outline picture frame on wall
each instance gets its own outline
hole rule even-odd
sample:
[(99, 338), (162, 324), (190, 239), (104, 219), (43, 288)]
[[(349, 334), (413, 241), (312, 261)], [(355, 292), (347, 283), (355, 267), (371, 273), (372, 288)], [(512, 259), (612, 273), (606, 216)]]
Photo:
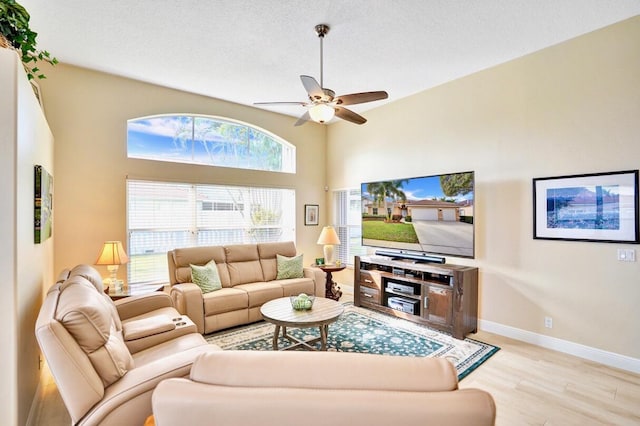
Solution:
[(34, 243), (39, 244), (43, 242), (52, 235), (53, 221), (53, 177), (40, 165), (34, 165)]
[(638, 186), (639, 170), (624, 171), (539, 178), (533, 178), (533, 225), (534, 239), (566, 240), (581, 241), (640, 244)]
[(317, 226), (319, 223), (319, 206), (314, 204), (305, 204), (305, 226)]

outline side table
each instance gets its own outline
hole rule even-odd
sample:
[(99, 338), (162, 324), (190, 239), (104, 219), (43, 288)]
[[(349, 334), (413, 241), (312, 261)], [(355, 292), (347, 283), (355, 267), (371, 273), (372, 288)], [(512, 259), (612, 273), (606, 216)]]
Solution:
[(332, 273), (344, 270), (346, 267), (346, 265), (314, 265), (319, 268), (326, 273), (325, 294), (325, 298), (331, 299), (337, 301), (339, 300), (342, 295), (342, 292), (339, 287), (333, 280)]
[(142, 285), (137, 285), (133, 287), (129, 286), (125, 288), (118, 290), (114, 288), (109, 288), (108, 295), (112, 300), (116, 300), (126, 298), (128, 297), (141, 295), (157, 291), (164, 291), (164, 284), (144, 284)]

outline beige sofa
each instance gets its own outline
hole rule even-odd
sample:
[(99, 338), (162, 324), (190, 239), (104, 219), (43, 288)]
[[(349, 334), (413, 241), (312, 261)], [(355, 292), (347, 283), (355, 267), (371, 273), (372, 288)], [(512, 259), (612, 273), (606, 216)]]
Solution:
[(227, 426), (246, 425), (275, 426), (304, 425), (309, 426), (406, 425), (489, 426), (495, 423), (496, 409), (492, 395), (480, 389), (458, 389), (457, 372), (449, 361), (439, 358), (404, 357), (353, 353), (321, 352), (288, 352), (224, 351), (199, 356), (194, 364), (189, 378), (164, 380), (154, 391), (152, 400), (155, 424), (159, 426), (206, 425)]
[[(325, 273), (318, 268), (304, 267), (302, 278), (286, 279), (277, 280), (277, 254), (291, 258), (297, 255), (294, 242), (268, 243), (184, 248), (175, 249), (168, 252), (168, 261), (171, 289), (171, 296), (177, 309), (192, 319), (200, 333), (209, 333), (234, 326), (251, 323), (261, 320), (260, 307), (266, 302), (277, 298), (304, 293), (325, 297)], [(215, 261), (222, 285), (222, 289), (204, 294), (199, 287), (191, 282), (191, 264), (202, 266), (213, 260)]]
[(113, 302), (103, 291), (102, 278), (93, 267), (80, 265), (69, 271), (63, 271), (58, 280), (49, 290), (41, 307), (36, 324), (36, 338), (74, 425), (107, 425), (142, 424), (151, 413), (151, 393), (159, 382), (167, 378), (188, 376), (194, 359), (201, 353), (221, 350), (217, 346), (208, 344), (198, 332), (192, 321), (177, 312), (168, 293), (158, 292)]

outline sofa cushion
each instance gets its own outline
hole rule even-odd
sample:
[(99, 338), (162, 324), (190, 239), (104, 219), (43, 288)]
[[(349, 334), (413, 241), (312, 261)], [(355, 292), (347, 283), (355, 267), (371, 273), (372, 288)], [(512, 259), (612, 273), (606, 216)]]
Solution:
[(229, 287), (230, 283), (229, 276), (226, 264), (226, 257), (224, 247), (220, 246), (207, 246), (205, 247), (196, 247), (178, 248), (171, 251), (169, 253), (175, 266), (174, 276), (169, 280), (173, 283), (187, 283), (192, 282), (190, 264), (204, 265), (213, 259), (216, 263), (221, 281), (223, 287)]
[(303, 276), (303, 255), (299, 255), (294, 257), (287, 257), (279, 254), (276, 256), (277, 264), (277, 274), (276, 279), (279, 280), (283, 279), (302, 278)]
[(72, 268), (69, 272), (69, 277), (80, 276), (84, 278), (90, 282), (96, 289), (100, 293), (104, 293), (104, 286), (102, 277), (96, 269), (89, 265), (85, 264), (80, 264)]
[(224, 246), (231, 286), (235, 286), (239, 284), (244, 284), (254, 282), (260, 282), (264, 281), (257, 245), (253, 244), (243, 244)]
[(251, 283), (239, 285), (233, 288), (246, 291), (248, 295), (248, 307), (251, 308), (258, 307), (267, 302), (275, 299), (283, 297), (283, 289), (279, 282), (260, 282), (256, 283)]
[(283, 291), (283, 297), (287, 297), (293, 295), (299, 295), (300, 293), (304, 293), (308, 295), (312, 295), (315, 294), (315, 284), (313, 280), (309, 278), (298, 278), (295, 279), (278, 280), (278, 284), (282, 287)]
[(297, 253), (295, 245), (292, 241), (284, 242), (262, 243), (257, 245), (258, 250), (263, 271), (264, 281), (271, 281), (276, 279), (277, 273), (277, 263), (276, 258), (277, 254), (289, 257), (296, 256)]
[(248, 299), (248, 295), (246, 291), (233, 288), (224, 288), (220, 290), (203, 295), (204, 312), (205, 316), (218, 314), (243, 309), (247, 309), (249, 304)]
[(190, 264), (192, 278), (192, 282), (200, 287), (203, 293), (207, 293), (218, 290), (222, 288), (221, 282), (215, 261), (212, 260), (204, 266)]
[(112, 312), (112, 317), (115, 321), (116, 329), (119, 333), (122, 329), (122, 324), (117, 309), (108, 294), (104, 293), (104, 286), (102, 277), (96, 269), (89, 265), (85, 264), (80, 264), (72, 268), (68, 273), (68, 278), (78, 276), (84, 278), (94, 286), (96, 290), (107, 303), (109, 305)]
[(105, 387), (116, 381), (126, 373), (133, 365), (133, 360), (123, 340), (121, 333), (117, 331), (111, 308), (102, 296), (88, 280), (79, 276), (72, 276), (60, 286), (60, 293), (55, 317), (67, 330), (86, 354), (100, 377)]

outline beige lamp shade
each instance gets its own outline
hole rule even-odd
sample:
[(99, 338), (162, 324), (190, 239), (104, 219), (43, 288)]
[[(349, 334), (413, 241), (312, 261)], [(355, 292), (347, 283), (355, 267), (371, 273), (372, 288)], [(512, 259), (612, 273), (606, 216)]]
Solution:
[(110, 279), (114, 284), (117, 280), (117, 273), (119, 265), (128, 263), (129, 259), (120, 241), (106, 241), (95, 263), (97, 265), (106, 265), (108, 270), (111, 274)]
[(324, 245), (323, 249), (325, 261), (325, 264), (333, 264), (334, 246), (341, 244), (338, 236), (335, 230), (332, 226), (325, 226), (322, 231), (316, 244), (322, 244)]
[(316, 244), (328, 244), (337, 245), (341, 244), (338, 236), (335, 230), (332, 226), (325, 226), (322, 230), (318, 240)]
[(97, 265), (119, 265), (128, 263), (129, 258), (124, 249), (120, 241), (106, 241), (99, 256), (95, 263)]

